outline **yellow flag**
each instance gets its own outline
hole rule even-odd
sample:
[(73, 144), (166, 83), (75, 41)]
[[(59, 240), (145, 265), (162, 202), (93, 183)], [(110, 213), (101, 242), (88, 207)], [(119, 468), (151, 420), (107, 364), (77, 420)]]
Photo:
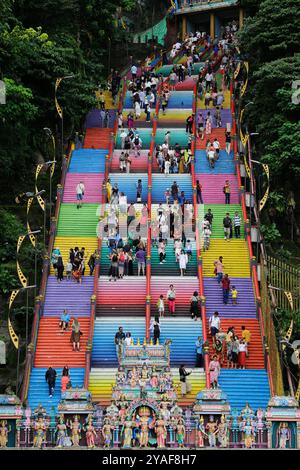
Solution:
[(19, 349), (19, 339), (15, 332), (11, 323), (10, 318), (8, 318), (8, 328), (11, 339), (14, 345), (17, 350)]

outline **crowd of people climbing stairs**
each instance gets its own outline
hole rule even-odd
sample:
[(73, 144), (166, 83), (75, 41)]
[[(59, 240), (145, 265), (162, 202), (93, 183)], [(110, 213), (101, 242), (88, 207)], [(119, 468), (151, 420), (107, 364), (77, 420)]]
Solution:
[[(145, 276), (147, 257), (147, 233), (151, 219), (151, 246), (156, 249), (160, 267), (166, 263), (168, 256), (173, 256), (178, 268), (178, 273), (182, 278), (186, 273), (187, 267), (195, 255), (193, 244), (196, 238), (189, 235), (195, 231), (196, 217), (193, 204), (175, 179), (170, 186), (167, 177), (165, 191), (161, 196), (165, 203), (160, 202), (151, 215), (143, 197), (143, 181), (138, 175), (135, 182), (136, 203), (128, 203), (126, 192), (120, 190), (117, 182), (112, 182), (109, 176), (103, 184), (106, 192), (106, 223), (104, 227), (104, 237), (107, 244), (109, 263), (107, 273), (110, 282), (120, 280), (127, 276)], [(221, 112), (234, 68), (235, 59), (231, 51), (232, 31), (228, 30), (221, 41), (213, 44), (213, 59), (205, 62), (206, 73), (199, 72), (197, 91), (197, 97), (204, 102), (204, 108), (196, 115), (191, 112), (184, 123), (188, 143), (186, 147), (178, 144), (171, 145), (171, 137), (176, 143), (176, 130), (166, 130), (162, 144), (155, 147), (154, 154), (159, 174), (191, 174), (192, 152), (192, 142), (194, 138), (207, 139), (205, 149), (210, 168), (214, 170), (221, 158), (221, 144), (218, 137), (211, 138), (212, 128), (223, 128), (224, 124)], [(166, 116), (171, 95), (177, 84), (193, 74), (193, 66), (200, 60), (196, 45), (203, 39), (203, 34), (189, 34), (183, 42), (177, 40), (170, 52), (170, 59), (174, 58), (180, 49), (187, 55), (186, 63), (174, 65), (168, 78), (154, 72), (147, 61), (142, 69), (132, 62), (127, 88), (130, 93), (132, 107), (125, 119), (121, 111), (117, 116), (121, 151), (119, 157), (119, 171), (130, 174), (133, 161), (140, 158), (145, 145), (138, 129), (138, 124), (144, 111), (146, 123), (151, 123), (151, 113), (159, 102), (161, 113)], [(252, 334), (244, 324), (239, 338), (233, 325), (223, 331), (221, 325), (222, 312), (215, 311), (209, 319), (210, 357), (209, 370), (211, 387), (217, 387), (221, 368), (226, 363), (228, 368), (246, 368)], [(65, 267), (59, 247), (53, 250), (51, 261), (59, 283), (65, 279), (81, 283), (85, 273), (87, 258), (91, 276), (94, 271), (98, 251), (87, 254), (84, 248), (70, 248)], [(166, 292), (160, 292), (156, 302), (156, 313), (150, 329), (154, 345), (159, 341), (161, 333), (160, 318), (176, 315), (176, 296), (179, 288), (171, 284)], [(216, 279), (215, 296), (222, 296), (224, 306), (230, 305), (233, 310), (239, 303), (239, 293), (226, 272), (222, 253), (212, 267)], [(241, 216), (237, 210), (232, 217), (230, 212), (231, 198), (231, 181), (224, 179), (223, 189), (224, 202), (228, 207), (222, 222), (225, 241), (241, 237)], [(216, 224), (212, 208), (208, 208), (199, 224), (203, 251), (209, 250)], [(189, 304), (185, 307), (192, 321), (201, 321), (201, 305), (202, 299), (197, 290), (191, 289)], [(115, 336), (116, 354), (120, 356), (120, 348), (131, 345), (134, 341), (130, 331), (126, 332), (120, 327)], [(200, 335), (195, 341), (195, 367), (204, 367), (205, 345)], [(76, 317), (72, 323), (70, 340), (74, 351), (80, 351), (80, 325)], [(187, 376), (191, 374), (183, 363), (179, 369), (182, 396), (191, 391)], [(80, 180), (75, 189), (78, 210), (83, 207), (86, 191), (85, 182)], [(109, 118), (104, 96), (100, 90), (99, 97), (102, 127), (108, 126)], [(205, 204), (203, 181), (198, 177), (195, 188), (197, 205)], [(120, 87), (120, 75), (114, 70), (111, 81), (111, 91), (115, 100)], [(61, 315), (59, 327), (62, 333), (68, 330), (71, 317), (66, 309)], [(49, 396), (53, 394), (56, 372), (50, 367), (45, 377), (49, 387)], [(227, 126), (224, 133), (227, 156), (231, 151), (231, 129)], [(219, 66), (219, 72), (222, 76), (222, 84), (218, 83), (213, 63), (222, 51), (222, 56)], [(70, 382), (66, 367), (62, 377), (68, 377), (64, 381), (64, 388)], [(205, 48), (210, 47), (212, 41), (209, 36), (205, 36)], [(163, 53), (163, 63), (167, 63), (168, 57)], [(170, 242), (174, 253), (166, 249)], [(125, 227), (125, 237), (122, 231)]]

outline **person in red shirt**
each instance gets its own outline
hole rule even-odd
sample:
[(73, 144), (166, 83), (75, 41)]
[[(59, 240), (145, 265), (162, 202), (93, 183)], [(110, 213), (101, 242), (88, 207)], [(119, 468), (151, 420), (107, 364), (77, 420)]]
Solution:
[(223, 291), (223, 303), (226, 304), (228, 303), (230, 287), (230, 280), (228, 276), (228, 274), (225, 274), (221, 282)]

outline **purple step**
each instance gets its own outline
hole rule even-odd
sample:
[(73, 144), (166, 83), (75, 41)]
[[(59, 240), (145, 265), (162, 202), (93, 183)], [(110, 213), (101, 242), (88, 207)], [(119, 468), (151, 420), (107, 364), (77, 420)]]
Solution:
[[(85, 127), (86, 128), (102, 128), (104, 127), (100, 114), (100, 110), (98, 109), (93, 109), (93, 110), (89, 112), (86, 118)], [(112, 109), (109, 110), (109, 120), (108, 127), (113, 129), (116, 116), (116, 110)]]
[(42, 314), (46, 317), (59, 317), (64, 308), (68, 309), (71, 316), (89, 317), (90, 313), (90, 308), (91, 296), (93, 293), (93, 288), (94, 278), (89, 276), (82, 279), (82, 285), (71, 281), (64, 280), (63, 282), (57, 282), (57, 279), (53, 276), (49, 276), (47, 286), (45, 298), (44, 313)]
[[(224, 134), (225, 132), (226, 124), (229, 123), (232, 125), (232, 119), (231, 110), (229, 109), (221, 109), (221, 115), (222, 123), (221, 127), (224, 128)], [(215, 112), (215, 108), (214, 108), (206, 110), (202, 109), (198, 110), (197, 117), (198, 120), (198, 116), (201, 112), (205, 120), (206, 116), (209, 111), (212, 118), (212, 128), (217, 128), (216, 123), (214, 117)]]
[(251, 278), (231, 278), (231, 286), (235, 286), (238, 292), (237, 306), (232, 304), (231, 296), (229, 297), (229, 301), (226, 306), (223, 302), (222, 288), (218, 284), (216, 279), (212, 278), (204, 278), (204, 293), (206, 300), (207, 316), (210, 317), (214, 311), (218, 311), (221, 319), (224, 318), (256, 318), (256, 308), (252, 283)]

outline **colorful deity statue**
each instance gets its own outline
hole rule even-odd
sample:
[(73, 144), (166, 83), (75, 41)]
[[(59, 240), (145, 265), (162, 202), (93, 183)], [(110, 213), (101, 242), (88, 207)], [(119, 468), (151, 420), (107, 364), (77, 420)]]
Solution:
[(118, 384), (122, 384), (126, 382), (126, 374), (123, 368), (121, 367), (119, 367), (117, 374), (117, 382)]
[(230, 424), (231, 433), (232, 437), (232, 441), (233, 445), (237, 445), (239, 441), (238, 437), (239, 433), (239, 413), (237, 409), (233, 409), (230, 416), (231, 419)]
[(255, 418), (255, 416), (254, 412), (247, 402), (245, 407), (241, 412), (241, 416), (242, 420), (247, 421), (245, 420), (249, 419), (251, 420)]
[(79, 442), (81, 438), (81, 425), (80, 423), (77, 415), (74, 416), (74, 421), (69, 421), (69, 424), (68, 424), (71, 430), (71, 438), (73, 446), (79, 446)]
[(34, 423), (33, 425), (34, 433), (33, 443), (33, 447), (41, 449), (43, 445), (47, 444), (46, 443), (46, 439), (47, 425), (46, 420), (43, 416), (39, 415), (37, 419)]
[(291, 430), (290, 430), (287, 422), (281, 422), (278, 427), (277, 434), (276, 444), (276, 448), (284, 449), (286, 448), (290, 448), (291, 446)]
[(141, 377), (142, 379), (147, 381), (149, 379), (149, 375), (148, 368), (146, 364), (143, 364), (141, 372)]
[(11, 428), (9, 427), (7, 427), (7, 422), (6, 420), (2, 420), (0, 423), (0, 448), (2, 448), (7, 447), (8, 439), (8, 435), (11, 430)]
[(159, 419), (156, 421), (155, 428), (156, 433), (157, 437), (157, 447), (160, 448), (165, 448), (166, 446), (167, 430), (165, 424), (166, 426), (166, 423), (164, 419), (162, 414), (160, 414)]
[(157, 388), (158, 386), (158, 375), (155, 370), (155, 368), (152, 372), (150, 382), (151, 387), (153, 388)]
[(166, 424), (167, 423), (168, 423), (170, 419), (171, 414), (169, 410), (168, 409), (168, 403), (164, 402), (162, 402), (160, 406), (161, 408), (161, 409), (160, 413)]
[(121, 434), (124, 434), (123, 443), (123, 448), (132, 448), (133, 430), (133, 424), (135, 424), (131, 421), (130, 417), (127, 417), (126, 420), (123, 425), (122, 429)]
[(218, 432), (218, 426), (217, 421), (214, 420), (214, 416), (210, 415), (209, 420), (206, 426), (207, 435), (208, 435), (209, 446), (212, 447), (216, 447), (216, 436)]
[(265, 424), (264, 420), (265, 412), (260, 408), (259, 408), (256, 413), (257, 423), (256, 422), (256, 427), (258, 438), (258, 443), (261, 444), (263, 443), (263, 435), (265, 428)]
[(126, 412), (127, 414), (126, 409), (127, 403), (125, 402), (121, 402), (120, 405), (119, 415), (119, 419), (122, 424), (124, 423), (126, 416)]
[(29, 429), (31, 426), (31, 408), (29, 407), (28, 406), (25, 410), (25, 424), (24, 422), (25, 429)]
[(112, 437), (112, 432), (114, 428), (110, 423), (110, 419), (105, 417), (104, 422), (102, 429), (102, 434), (104, 441), (104, 448), (109, 448), (111, 447)]
[(60, 448), (67, 447), (68, 447), (69, 441), (70, 440), (65, 438), (67, 438), (67, 427), (64, 421), (64, 418), (62, 414), (59, 418), (59, 421), (56, 427), (57, 436), (56, 443), (56, 447)]
[(129, 372), (129, 381), (130, 385), (132, 388), (136, 387), (137, 383), (138, 383), (139, 375), (138, 371), (137, 371), (136, 367), (132, 367), (134, 368)]
[(228, 424), (224, 415), (222, 415), (221, 418), (221, 420), (218, 426), (218, 439), (221, 448), (227, 448), (229, 444), (229, 431)]
[(149, 431), (155, 424), (155, 420), (151, 417), (151, 413), (150, 409), (146, 407), (142, 407), (140, 410), (139, 415), (140, 421), (139, 419), (140, 435), (140, 447), (148, 447), (149, 441)]
[(183, 448), (184, 447), (185, 433), (185, 429), (184, 420), (181, 418), (180, 418), (176, 427), (176, 438), (179, 448)]
[(244, 444), (245, 448), (252, 448), (255, 442), (255, 434), (256, 436), (254, 421), (253, 422), (249, 416), (245, 421), (244, 419), (240, 424), (241, 429), (244, 434)]
[(93, 418), (92, 414), (89, 414), (86, 421), (86, 425), (85, 425), (84, 429), (86, 432), (86, 443), (88, 448), (90, 449), (95, 448), (96, 444), (95, 443), (95, 437), (97, 437), (97, 434), (95, 428), (93, 424)]
[(204, 446), (204, 439), (205, 437), (208, 438), (208, 436), (205, 431), (204, 419), (202, 415), (198, 420), (196, 424), (196, 447), (201, 448), (205, 447)]

